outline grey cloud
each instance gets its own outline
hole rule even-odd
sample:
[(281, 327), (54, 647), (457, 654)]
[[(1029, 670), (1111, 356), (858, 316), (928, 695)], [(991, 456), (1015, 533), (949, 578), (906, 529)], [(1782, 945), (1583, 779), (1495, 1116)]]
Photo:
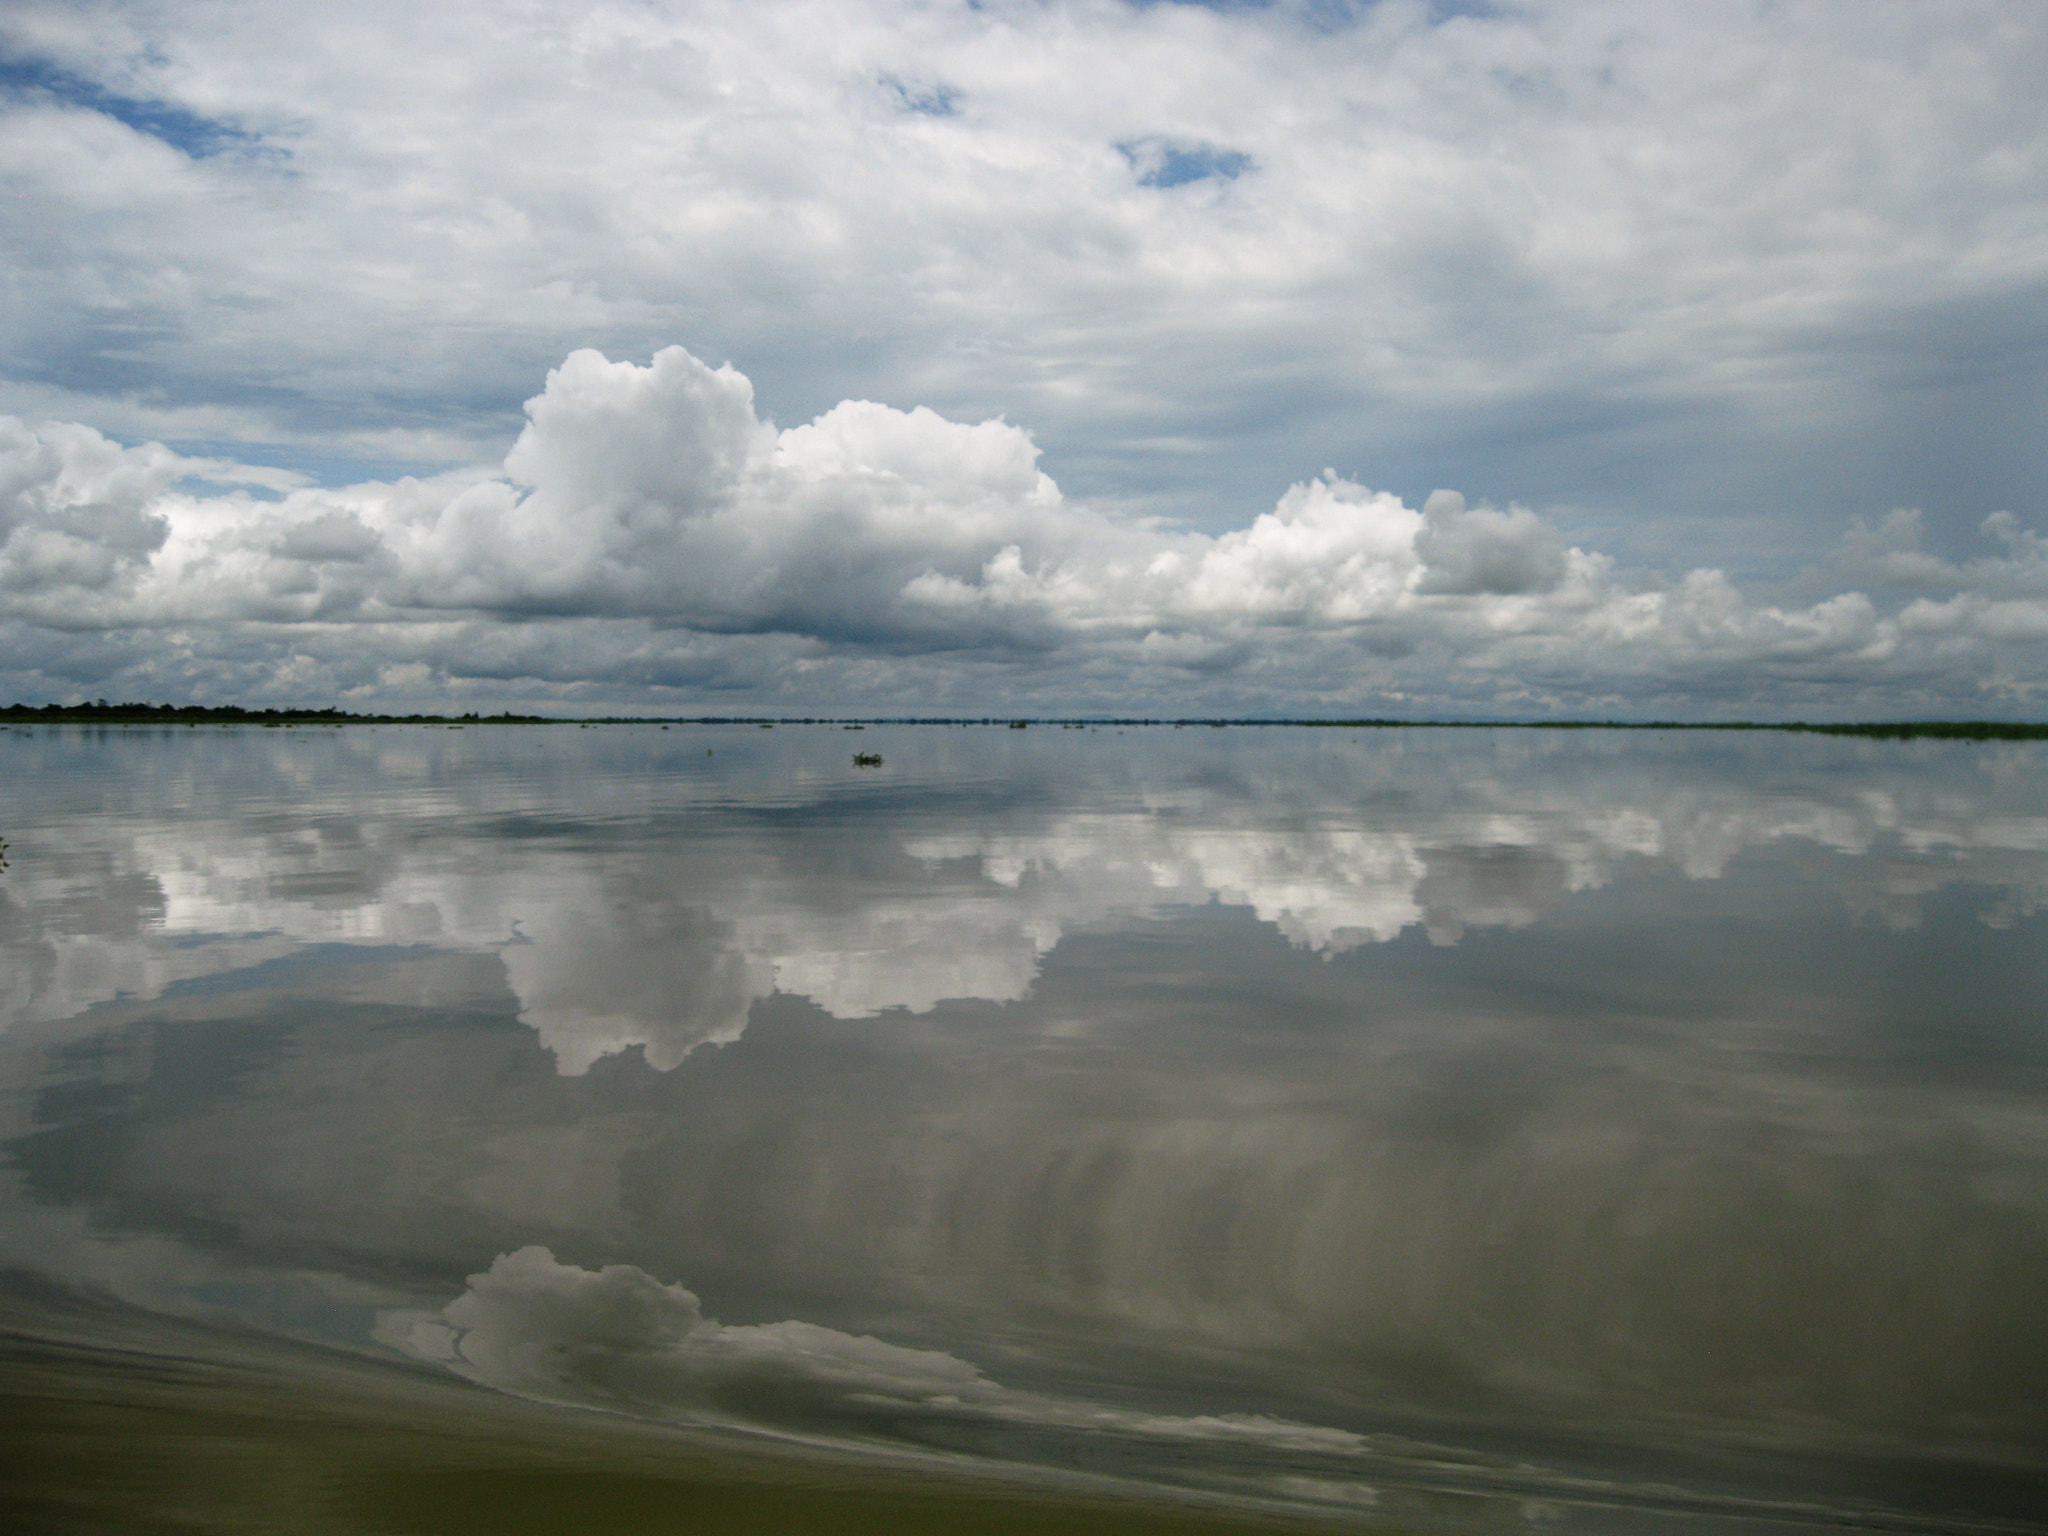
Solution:
[(2009, 512), (1998, 512), (1983, 520), (1978, 531), (1981, 542), (2003, 547), (2004, 552), (1956, 562), (1923, 548), (1924, 516), (1918, 509), (1900, 508), (1873, 524), (1859, 518), (1844, 537), (1841, 559), (1845, 573), (1910, 592), (1952, 594), (1966, 592), (1990, 600), (2034, 600), (2048, 597), (2048, 543)]
[(316, 562), (360, 562), (383, 548), (381, 538), (357, 517), (343, 510), (324, 513), (287, 527), (276, 544), (277, 553), (287, 558)]
[(1567, 574), (1566, 546), (1559, 532), (1526, 508), (1516, 507), (1504, 512), (1488, 508), (1467, 509), (1464, 498), (1455, 492), (1436, 491), (1423, 507), (1424, 524), (1416, 539), (1416, 552), (1425, 567), (1415, 591), (1423, 594), (1508, 596), (1553, 591)]

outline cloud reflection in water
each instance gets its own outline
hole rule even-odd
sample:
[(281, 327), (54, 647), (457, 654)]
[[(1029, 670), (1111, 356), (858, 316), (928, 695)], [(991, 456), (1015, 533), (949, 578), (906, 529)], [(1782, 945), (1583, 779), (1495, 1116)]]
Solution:
[[(182, 802), (137, 774), (88, 786), (107, 808), (91, 820), (65, 808), (78, 780), (37, 777), (7, 883), (7, 947), (37, 982), (16, 990), (6, 1080), (31, 1087), (9, 1136), (25, 1214), (86, 1213), (86, 1230), (38, 1261), (163, 1305), (221, 1305), (218, 1275), (314, 1273), (354, 1285), (360, 1327), (509, 1391), (871, 1434), (911, 1421), (1160, 1437), (1195, 1430), (1281, 1454), (1299, 1436), (1415, 1435), (1937, 1460), (2042, 1471), (2048, 1346), (2036, 1300), (2048, 1278), (2048, 1095), (2041, 1056), (2048, 782), (2038, 748), (1879, 747), (1833, 742), (1235, 733), (1138, 737), (907, 732), (886, 747), (896, 778), (856, 781), (825, 732), (778, 731), (763, 744), (602, 734), (241, 740), (240, 777), (190, 774)], [(185, 1253), (174, 1280), (105, 1279), (142, 1237)], [(94, 947), (103, 968), (38, 960)]]
[[(336, 743), (317, 767), (297, 745), (197, 761), (190, 742), (170, 785), (159, 769), (116, 814), (65, 829), (5, 891), (6, 1019), (51, 1018), (289, 952), (292, 942), (421, 943), (501, 952), (523, 1014), (569, 1073), (635, 1045), (665, 1069), (698, 1043), (736, 1039), (754, 1003), (780, 989), (846, 1018), (970, 997), (1005, 1003), (1027, 995), (1043, 957), (1072, 928), (1212, 902), (1246, 907), (1306, 950), (1330, 955), (1420, 928), (1444, 944), (1474, 927), (1523, 927), (1636, 860), (1714, 880), (1740, 855), (1795, 841), (1849, 856), (1828, 877), (1853, 911), (1910, 926), (1926, 895), (1963, 880), (2005, 891), (1989, 921), (2030, 914), (2048, 900), (2048, 801), (2027, 749), (1965, 747), (1945, 753), (1804, 742), (1664, 742), (1629, 754), (1595, 743), (1461, 737), (1260, 731), (1196, 752), (1125, 736), (1094, 760), (1040, 754), (996, 793), (947, 783), (948, 754), (912, 733), (900, 753), (920, 798), (894, 815), (850, 814), (865, 798), (801, 747), (733, 753), (703, 764), (688, 745), (620, 744), (609, 782), (564, 782), (559, 738), (519, 761), (535, 732), (486, 746), (487, 770), (423, 733), (382, 732)], [(199, 775), (223, 765), (240, 781), (219, 787), (260, 810), (208, 815)], [(1869, 773), (1825, 769), (1831, 755), (1870, 762)]]

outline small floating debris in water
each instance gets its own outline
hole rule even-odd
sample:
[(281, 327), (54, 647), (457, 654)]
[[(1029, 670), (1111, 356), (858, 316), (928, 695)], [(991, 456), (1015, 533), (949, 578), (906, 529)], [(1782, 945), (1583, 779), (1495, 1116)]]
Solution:
[(883, 766), (883, 756), (877, 753), (858, 752), (853, 754), (852, 763), (857, 767), (869, 768)]

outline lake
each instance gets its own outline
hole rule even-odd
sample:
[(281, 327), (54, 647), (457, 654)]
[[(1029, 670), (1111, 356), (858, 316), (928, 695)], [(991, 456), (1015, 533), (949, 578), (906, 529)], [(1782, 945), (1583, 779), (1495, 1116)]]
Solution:
[(899, 1530), (2048, 1531), (2048, 745), (1685, 732), (575, 725), (0, 730), (0, 1256), (7, 1439), (0, 1489), (35, 1530)]

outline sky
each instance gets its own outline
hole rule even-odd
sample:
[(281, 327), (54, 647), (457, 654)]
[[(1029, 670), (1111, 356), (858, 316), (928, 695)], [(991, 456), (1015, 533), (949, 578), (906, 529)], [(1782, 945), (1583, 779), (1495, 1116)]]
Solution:
[(2048, 717), (2048, 8), (2026, 3), (1131, 3), (1115, 0), (270, 5), (16, 0), (0, 30), (0, 696), (574, 712), (1736, 717)]

